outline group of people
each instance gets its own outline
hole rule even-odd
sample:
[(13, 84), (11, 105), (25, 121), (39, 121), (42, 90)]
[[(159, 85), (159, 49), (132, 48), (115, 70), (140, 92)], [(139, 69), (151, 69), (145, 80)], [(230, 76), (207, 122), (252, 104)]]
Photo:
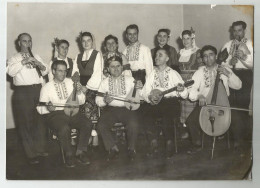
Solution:
[[(184, 47), (178, 54), (176, 49), (168, 44), (170, 33), (170, 29), (159, 29), (157, 36), (158, 46), (151, 50), (138, 40), (139, 28), (134, 24), (127, 26), (125, 31), (128, 44), (123, 53), (118, 51), (118, 38), (109, 34), (104, 41), (105, 54), (95, 50), (93, 46), (93, 35), (88, 32), (81, 33), (79, 39), (83, 51), (77, 55), (74, 61), (68, 57), (69, 44), (68, 40), (55, 40), (55, 48), (57, 55), (47, 66), (37, 54), (31, 54), (32, 38), (29, 33), (22, 33), (18, 37), (19, 52), (8, 60), (7, 73), (12, 77), (15, 86), (14, 101), (18, 126), (24, 148), (31, 165), (39, 163), (38, 156), (49, 156), (44, 145), (45, 135), (43, 130), (47, 127), (56, 131), (58, 138), (65, 153), (67, 167), (75, 167), (75, 159), (84, 164), (89, 164), (90, 162), (87, 152), (92, 129), (92, 120), (98, 120), (97, 128), (98, 134), (102, 139), (108, 153), (107, 160), (112, 160), (118, 155), (119, 149), (112, 135), (111, 128), (116, 122), (121, 122), (126, 126), (128, 145), (129, 159), (134, 161), (136, 154), (136, 147), (137, 137), (140, 130), (144, 130), (150, 144), (150, 155), (158, 151), (158, 135), (155, 123), (160, 117), (162, 132), (166, 141), (166, 157), (172, 157), (174, 133), (173, 123), (180, 123), (187, 127), (192, 143), (191, 152), (197, 152), (201, 144), (199, 115), (201, 106), (206, 105), (207, 96), (214, 85), (217, 74), (219, 73), (226, 92), (230, 99), (230, 103), (242, 108), (249, 108), (252, 87), (253, 49), (252, 42), (245, 37), (246, 23), (242, 21), (232, 23), (233, 39), (222, 48), (228, 50), (228, 58), (223, 62), (217, 62), (217, 49), (213, 46), (207, 45), (200, 49), (196, 46), (194, 29), (182, 31), (181, 37)], [(234, 111), (232, 117), (231, 127), (234, 139), (234, 146), (239, 147), (243, 140), (241, 136), (243, 132), (242, 128), (247, 122), (247, 113), (240, 114)], [(74, 153), (70, 142), (70, 135), (72, 127), (78, 129), (79, 135), (76, 153)], [(127, 104), (132, 104), (129, 95), (133, 97), (140, 97), (143, 102), (137, 110), (126, 109)], [(187, 88), (184, 83), (190, 79), (194, 80), (194, 84)], [(43, 78), (47, 74), (49, 80), (45, 85)], [(78, 109), (76, 113), (64, 111)]]

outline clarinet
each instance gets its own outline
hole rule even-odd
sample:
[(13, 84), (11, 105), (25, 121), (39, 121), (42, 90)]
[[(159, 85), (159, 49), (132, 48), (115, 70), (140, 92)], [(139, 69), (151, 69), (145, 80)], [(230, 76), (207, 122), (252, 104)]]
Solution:
[[(42, 75), (42, 74), (38, 66), (35, 66), (37, 72), (40, 78)], [(30, 47), (28, 47), (28, 51), (31, 57), (34, 57), (31, 51)]]

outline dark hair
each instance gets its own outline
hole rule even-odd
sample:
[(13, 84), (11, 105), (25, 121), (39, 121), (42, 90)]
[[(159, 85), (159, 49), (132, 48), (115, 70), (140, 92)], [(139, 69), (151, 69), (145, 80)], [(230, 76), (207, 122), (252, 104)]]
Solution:
[(217, 50), (214, 46), (208, 45), (207, 45), (203, 47), (200, 52), (201, 57), (203, 58), (203, 53), (208, 50), (210, 50), (214, 52), (216, 56), (217, 54)]
[(110, 34), (111, 35), (106, 36), (104, 40), (104, 43), (105, 45), (107, 41), (111, 39), (113, 39), (116, 43), (117, 45), (118, 43), (118, 38)]
[(59, 39), (56, 45), (58, 47), (62, 44), (64, 43), (68, 45), (69, 46), (70, 45), (68, 41), (64, 39), (61, 39), (60, 41)]
[(233, 22), (232, 25), (233, 30), (235, 26), (237, 26), (242, 25), (243, 29), (246, 29), (247, 25), (244, 21), (235, 21), (237, 22)]
[(125, 31), (126, 31), (127, 34), (127, 30), (130, 29), (136, 29), (137, 31), (137, 33), (139, 33), (139, 29), (137, 25), (136, 24), (132, 24), (127, 26)]
[(184, 30), (182, 33), (182, 38), (184, 35), (188, 35), (191, 36), (192, 34), (190, 30)]
[(82, 38), (85, 36), (89, 36), (92, 40), (93, 42), (93, 38), (91, 33), (89, 32), (84, 32), (82, 33), (81, 33), (80, 37), (80, 41), (82, 41)]
[(58, 65), (62, 65), (66, 66), (67, 69), (67, 65), (65, 61), (63, 60), (54, 60), (51, 66), (52, 71), (53, 70), (57, 70), (56, 69)]
[(28, 33), (22, 33), (18, 35), (18, 42), (20, 40), (23, 35), (27, 35), (28, 36), (32, 39), (31, 35)]
[(169, 38), (171, 31), (168, 29), (159, 29), (157, 35), (161, 32), (165, 32), (168, 36)]
[(110, 63), (114, 61), (118, 61), (122, 66), (122, 58), (120, 56), (114, 55), (116, 56), (113, 56), (107, 59), (106, 62), (107, 67), (109, 67)]
[[(164, 51), (169, 58), (170, 58), (170, 54), (169, 50), (168, 50), (164, 48), (160, 48), (155, 51), (155, 56), (153, 57), (156, 57), (156, 53), (160, 50)], [(169, 60), (168, 59), (168, 61), (169, 61)]]

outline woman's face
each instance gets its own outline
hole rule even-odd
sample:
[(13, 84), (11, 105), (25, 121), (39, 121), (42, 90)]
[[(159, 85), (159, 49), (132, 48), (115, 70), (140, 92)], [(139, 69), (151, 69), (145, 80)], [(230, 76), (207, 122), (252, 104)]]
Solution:
[(182, 41), (185, 48), (191, 48), (192, 46), (192, 40), (193, 40), (191, 36), (187, 34), (186, 34), (182, 36)]
[(93, 45), (93, 41), (91, 37), (89, 36), (85, 36), (83, 37), (82, 38), (82, 43), (81, 41), (82, 45), (82, 46), (84, 50), (88, 50), (92, 49)]
[(114, 39), (110, 39), (106, 41), (106, 48), (108, 52), (116, 52), (118, 47), (118, 46), (115, 41)]
[(68, 44), (64, 43), (60, 44), (57, 48), (58, 53), (60, 56), (65, 58), (67, 56), (69, 47)]
[(165, 45), (168, 43), (169, 37), (167, 33), (165, 32), (161, 32), (157, 35), (157, 39), (160, 46), (164, 46)]

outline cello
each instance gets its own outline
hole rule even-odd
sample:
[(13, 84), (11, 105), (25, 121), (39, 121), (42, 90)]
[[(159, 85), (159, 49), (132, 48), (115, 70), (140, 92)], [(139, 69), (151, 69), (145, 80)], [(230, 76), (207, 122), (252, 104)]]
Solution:
[[(220, 75), (217, 71), (217, 74), (214, 85), (209, 92), (206, 99), (206, 103), (211, 105), (207, 106), (203, 106), (200, 111), (199, 120), (201, 128), (207, 135), (216, 137), (217, 136), (223, 135), (229, 128), (231, 123), (231, 111), (229, 102), (227, 94), (224, 86), (220, 79)], [(224, 49), (223, 51), (219, 53), (217, 60), (217, 64), (219, 64), (224, 61), (228, 58), (228, 54), (227, 49)], [(226, 107), (221, 107), (221, 106), (225, 106)], [(217, 105), (218, 107), (215, 106)]]

